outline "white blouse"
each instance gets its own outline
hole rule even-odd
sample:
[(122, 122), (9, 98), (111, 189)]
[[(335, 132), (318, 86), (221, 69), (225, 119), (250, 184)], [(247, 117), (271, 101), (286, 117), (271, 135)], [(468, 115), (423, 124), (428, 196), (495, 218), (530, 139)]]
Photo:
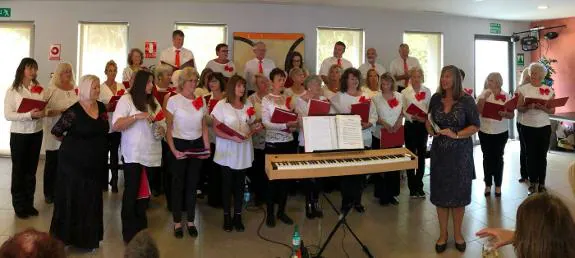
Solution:
[[(122, 131), (121, 144), (121, 152), (124, 159), (125, 163), (137, 163), (149, 167), (157, 167), (161, 166), (162, 153), (161, 142), (154, 137), (153, 125), (145, 119), (135, 121), (130, 127)], [(115, 124), (119, 119), (135, 115), (141, 113), (134, 105), (132, 98), (130, 94), (125, 94), (119, 100), (115, 111), (113, 115), (113, 123)], [(153, 112), (149, 112), (153, 116), (162, 110), (159, 103), (154, 99), (156, 101), (157, 107)], [(166, 128), (165, 119), (155, 123), (159, 126)]]
[[(393, 92), (393, 97), (398, 100), (398, 105), (393, 107), (393, 108), (389, 105), (388, 100), (385, 99), (381, 93), (372, 98), (372, 102), (375, 106), (378, 117), (383, 119), (388, 125), (393, 126), (397, 121), (402, 112), (403, 103), (402, 94), (398, 92)], [(376, 123), (376, 125), (373, 132), (373, 136), (378, 139), (382, 138), (381, 137), (381, 129), (385, 127)]]
[[(337, 95), (330, 99), (331, 106), (330, 113), (335, 114), (351, 114), (351, 105), (354, 104), (360, 103), (359, 101), (362, 96), (365, 98), (370, 99), (365, 95), (363, 94), (359, 96), (352, 96), (346, 93), (338, 93)], [(362, 130), (362, 134), (365, 147), (371, 147), (372, 141), (372, 128), (367, 128)], [(371, 102), (370, 107), (368, 121), (373, 125), (375, 125), (377, 118), (377, 113), (375, 109), (375, 105)]]
[[(254, 108), (256, 112), (255, 116), (257, 120), (261, 120), (262, 118), (262, 99), (259, 98), (256, 92), (254, 93), (248, 97), (248, 100)], [(266, 134), (265, 129), (265, 128), (259, 132), (253, 134), (252, 137), (252, 143), (254, 148), (260, 150), (264, 150), (265, 148), (265, 138)]]
[[(106, 105), (108, 105), (112, 97), (113, 97), (119, 92), (123, 90), (125, 95), (126, 94), (128, 93), (125, 87), (122, 83), (116, 83), (116, 94), (114, 94), (105, 82), (101, 84), (100, 88), (100, 92), (99, 101), (105, 104)], [(109, 133), (113, 133), (112, 128), (113, 123), (112, 122), (113, 112), (108, 112), (109, 121), (110, 127)]]
[[(523, 113), (519, 123), (526, 126), (538, 128), (550, 125), (549, 114), (541, 110), (535, 109), (529, 109)], [(554, 90), (549, 86), (543, 85), (536, 87), (530, 84), (526, 84), (519, 89), (524, 98), (532, 98), (548, 100), (553, 98), (554, 94)], [(539, 89), (547, 90), (550, 92), (547, 94), (541, 94)]]
[[(55, 110), (64, 111), (74, 104), (79, 100), (77, 95), (75, 89), (70, 90), (66, 91), (61, 89), (54, 85), (47, 88), (45, 93), (45, 97), (48, 101), (46, 108), (47, 111), (51, 110)], [(45, 117), (44, 128), (44, 145), (45, 149), (51, 151), (58, 150), (61, 144), (61, 141), (57, 140), (55, 136), (50, 133), (53, 127), (57, 122), (61, 116), (60, 114), (53, 117)]]
[(364, 85), (361, 89), (362, 93), (370, 98), (372, 98), (381, 93), (381, 91), (379, 89), (375, 91), (372, 91), (369, 87), (365, 86)]
[(181, 93), (169, 98), (166, 109), (173, 115), (173, 124), (172, 137), (184, 140), (194, 140), (202, 137), (202, 123), (205, 115), (207, 115), (207, 106), (203, 97), (200, 97), (202, 101), (202, 106), (200, 109), (196, 109), (192, 103), (194, 100), (186, 98)]
[(330, 90), (327, 86), (324, 85), (322, 88), (323, 94), (323, 96), (327, 98), (328, 99), (330, 99), (335, 96), (340, 92), (338, 91), (339, 92), (334, 92)]
[(277, 104), (274, 100), (279, 98), (275, 97), (271, 94), (269, 94), (262, 99), (262, 120), (263, 124), (266, 129), (265, 141), (272, 143), (278, 143), (289, 142), (293, 140), (293, 134), (290, 132), (288, 130), (287, 124), (283, 123), (272, 123), (271, 120), (275, 108), (278, 108), (286, 110), (290, 110), (285, 104), (286, 96), (280, 96), (282, 104)]
[(128, 66), (124, 68), (122, 75), (122, 81), (125, 82), (130, 81), (134, 73), (134, 72), (129, 65)]
[[(411, 115), (406, 112), (409, 106), (413, 104), (425, 112), (428, 113), (429, 104), (432, 94), (430, 90), (426, 87), (421, 84), (420, 89), (417, 93), (411, 85), (406, 88), (401, 92), (403, 101), (402, 100), (403, 106), (403, 110), (404, 116), (406, 120), (412, 122), (417, 121), (412, 119)], [(423, 99), (417, 101), (416, 95), (421, 93), (419, 92), (424, 92), (425, 95)]]
[(45, 101), (44, 95), (46, 90), (44, 87), (41, 93), (32, 93), (27, 86), (21, 85), (17, 91), (10, 86), (6, 92), (4, 103), (4, 115), (6, 120), (11, 121), (10, 131), (11, 133), (28, 134), (36, 133), (42, 130), (43, 126), (43, 119), (33, 119), (31, 116), (31, 112), (23, 113), (18, 113), (17, 111), (23, 99), (26, 98)]
[(217, 72), (222, 73), (223, 76), (229, 78), (235, 74), (237, 73), (235, 66), (232, 60), (229, 60), (228, 63), (222, 64), (219, 63), (214, 60), (210, 60), (206, 65), (206, 68), (210, 68), (213, 72)]
[[(499, 134), (508, 131), (508, 119), (504, 118), (500, 121), (493, 119), (480, 116), (480, 131), (487, 134)], [(488, 102), (496, 104), (503, 105), (510, 100), (510, 95), (503, 91), (499, 92), (505, 96), (505, 100), (497, 99), (496, 101), (494, 94), (490, 94), (490, 97), (485, 98), (486, 93), (492, 91), (486, 88), (480, 95), (477, 99), (485, 99), (486, 104)]]
[(286, 88), (284, 91), (284, 95), (287, 96), (296, 97), (300, 97), (306, 94), (307, 92), (308, 91), (304, 89), (300, 94), (295, 94), (292, 89), (293, 88)]
[[(308, 116), (309, 108), (310, 104), (310, 100), (305, 100), (301, 98), (297, 98), (295, 104), (295, 110), (298, 115), (303, 118), (303, 117)], [(303, 126), (299, 128), (298, 140), (299, 146), (305, 146), (305, 142)], [(325, 101), (328, 99), (325, 97), (320, 95), (319, 100), (323, 100)]]
[[(214, 156), (214, 162), (222, 166), (226, 166), (235, 170), (241, 170), (251, 167), (254, 159), (254, 152), (251, 137), (240, 143), (227, 139), (216, 136), (216, 148)], [(255, 115), (249, 116), (247, 110), (253, 106), (248, 102), (243, 105), (242, 109), (236, 109), (224, 99), (218, 102), (214, 108), (211, 115), (220, 122), (242, 134), (247, 135), (251, 132), (250, 124), (255, 121)]]

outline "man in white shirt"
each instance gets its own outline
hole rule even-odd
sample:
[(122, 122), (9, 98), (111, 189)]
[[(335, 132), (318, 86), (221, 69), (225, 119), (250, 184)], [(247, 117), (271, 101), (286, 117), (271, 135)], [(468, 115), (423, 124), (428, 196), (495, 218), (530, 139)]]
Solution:
[(166, 64), (172, 66), (175, 70), (179, 70), (189, 66), (191, 67), (195, 67), (195, 62), (193, 52), (183, 47), (184, 41), (184, 33), (180, 30), (175, 30), (172, 35), (172, 40), (173, 46), (163, 50), (160, 55), (160, 64)]
[(216, 50), (217, 58), (209, 61), (206, 66), (206, 68), (210, 68), (214, 72), (222, 73), (223, 77), (229, 78), (237, 73), (233, 61), (229, 60), (228, 57), (229, 50), (228, 49), (228, 45), (221, 43), (216, 46)]
[(263, 74), (268, 79), (270, 73), (276, 66), (274, 62), (270, 59), (265, 58), (266, 52), (266, 44), (260, 41), (255, 43), (253, 47), (253, 51), (256, 57), (246, 62), (244, 70), (244, 77), (248, 84), (247, 90), (251, 91), (255, 91), (256, 87), (254, 79), (255, 74)]
[(320, 74), (322, 79), (325, 84), (328, 84), (328, 76), (330, 67), (335, 64), (339, 66), (343, 71), (348, 68), (353, 67), (351, 62), (342, 57), (346, 49), (346, 45), (343, 42), (339, 41), (334, 44), (333, 56), (325, 59), (322, 63), (320, 70)]
[(409, 85), (409, 70), (416, 67), (421, 68), (419, 61), (415, 58), (409, 56), (409, 46), (404, 43), (400, 45), (399, 50), (400, 57), (393, 60), (390, 65), (390, 72), (394, 77), (396, 79), (396, 83), (398, 87), (398, 91), (400, 92)]
[(365, 81), (367, 77), (367, 72), (371, 69), (375, 69), (380, 77), (382, 75), (386, 72), (386, 70), (382, 64), (376, 63), (377, 55), (378, 57), (377, 52), (375, 48), (368, 48), (366, 52), (366, 58), (367, 62), (360, 66), (359, 69), (361, 73), (363, 81), (364, 80)]

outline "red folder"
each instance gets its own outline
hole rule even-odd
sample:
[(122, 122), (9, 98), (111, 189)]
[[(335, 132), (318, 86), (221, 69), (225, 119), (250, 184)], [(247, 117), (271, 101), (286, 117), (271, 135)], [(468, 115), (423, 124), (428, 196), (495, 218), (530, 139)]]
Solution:
[(505, 106), (489, 102), (485, 102), (484, 107), (483, 105), (482, 115), (483, 117), (501, 121), (503, 116), (499, 115), (499, 111), (503, 111), (505, 110)]
[(311, 99), (310, 102), (308, 114), (310, 116), (319, 116), (326, 115), (329, 113), (330, 109), (330, 103), (326, 101), (317, 100), (315, 99)]
[(405, 143), (404, 132), (404, 128), (402, 125), (397, 131), (393, 133), (386, 130), (385, 128), (381, 128), (380, 147), (383, 148), (391, 148), (401, 146)]
[(217, 128), (221, 131), (230, 136), (235, 136), (243, 140), (247, 139), (246, 138), (246, 136), (245, 136), (233, 129), (223, 123), (219, 123), (216, 127)]
[(124, 81), (122, 82), (125, 88), (128, 89), (130, 88), (130, 81)]
[(297, 114), (283, 109), (277, 108), (275, 108), (271, 118), (271, 122), (274, 123), (279, 123), (281, 124), (294, 121), (297, 121)]
[(363, 103), (352, 104), (351, 107), (351, 113), (356, 115), (360, 115), (362, 122), (367, 123), (368, 121), (369, 116), (370, 102), (365, 102)]
[(524, 105), (527, 106), (536, 103), (540, 104), (544, 106), (547, 104), (547, 100), (536, 98), (531, 98), (527, 97), (526, 99), (525, 97)]
[(509, 111), (513, 111), (517, 108), (518, 100), (519, 99), (518, 96), (514, 96), (511, 100), (507, 101), (504, 105), (505, 110)]
[(564, 98), (560, 98), (549, 100), (547, 103), (547, 107), (549, 108), (553, 108), (560, 107), (564, 106), (567, 102), (569, 98), (570, 97), (562, 97)]
[(209, 150), (205, 149), (189, 149), (182, 152), (189, 158), (197, 158), (203, 156), (209, 155), (211, 154)]
[(107, 111), (110, 112), (114, 112), (116, 108), (118, 101), (121, 97), (122, 96), (112, 96), (109, 102)]
[(208, 109), (209, 113), (211, 113), (215, 107), (219, 100), (211, 99), (210, 99), (208, 103)]
[(17, 113), (25, 113), (29, 112), (34, 109), (43, 110), (47, 104), (47, 102), (40, 100), (25, 98), (23, 98), (19, 107), (17, 111)]
[(421, 109), (417, 106), (413, 104), (410, 104), (406, 110), (406, 113), (412, 116), (420, 117), (424, 118), (427, 117), (427, 114)]

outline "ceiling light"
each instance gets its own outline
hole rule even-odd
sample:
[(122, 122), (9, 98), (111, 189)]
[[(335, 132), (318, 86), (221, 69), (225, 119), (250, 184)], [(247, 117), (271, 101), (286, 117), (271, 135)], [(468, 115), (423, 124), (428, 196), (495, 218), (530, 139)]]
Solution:
[(544, 10), (549, 8), (549, 6), (547, 5), (539, 5), (537, 8), (541, 10)]

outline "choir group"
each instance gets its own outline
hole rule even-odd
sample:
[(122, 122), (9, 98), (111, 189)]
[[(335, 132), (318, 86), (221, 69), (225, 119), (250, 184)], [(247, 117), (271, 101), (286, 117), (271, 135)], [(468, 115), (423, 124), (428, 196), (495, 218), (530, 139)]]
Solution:
[[(323, 61), (318, 75), (312, 75), (305, 67), (301, 53), (291, 52), (283, 71), (267, 58), (265, 43), (259, 42), (253, 45), (254, 58), (246, 63), (244, 73), (240, 75), (228, 55), (228, 46), (220, 43), (216, 48), (217, 58), (211, 60), (199, 75), (192, 51), (183, 48), (184, 34), (177, 30), (172, 34), (173, 46), (161, 52), (160, 63), (151, 71), (143, 66), (143, 52), (133, 48), (128, 55), (128, 67), (122, 72), (122, 83), (115, 82), (119, 66), (112, 60), (105, 65), (105, 80), (86, 74), (76, 84), (70, 63), (59, 64), (48, 87), (42, 87), (36, 79), (38, 65), (34, 59), (24, 58), (17, 69), (14, 80), (5, 97), (5, 118), (12, 122), (10, 144), (12, 159), (12, 204), (19, 219), (39, 215), (33, 204), (36, 170), (43, 141), (46, 151), (44, 174), (44, 194), (46, 203), (55, 203), (50, 233), (64, 242), (82, 248), (97, 248), (103, 237), (103, 214), (102, 191), (118, 192), (118, 169), (123, 169), (124, 183), (121, 216), (123, 240), (128, 243), (139, 231), (147, 227), (146, 211), (150, 197), (165, 194), (168, 206), (173, 215), (173, 230), (176, 238), (184, 237), (184, 228), (192, 238), (198, 236), (195, 219), (196, 198), (207, 195), (209, 205), (223, 207), (223, 230), (244, 232), (241, 216), (247, 181), (257, 206), (265, 203), (267, 211), (266, 226), (274, 227), (277, 220), (286, 224), (294, 224), (286, 210), (288, 194), (297, 184), (283, 180), (268, 181), (264, 168), (265, 154), (303, 153), (305, 144), (301, 118), (308, 115), (310, 100), (329, 101), (332, 114), (349, 114), (353, 104), (370, 102), (368, 120), (361, 123), (364, 148), (381, 149), (382, 130), (393, 133), (404, 129), (405, 146), (419, 157), (417, 169), (407, 171), (410, 198), (425, 198), (423, 180), (428, 137), (433, 136), (431, 151), (430, 200), (436, 205), (441, 229), (435, 251), (442, 252), (446, 249), (448, 216), (453, 215), (456, 248), (463, 252), (466, 247), (461, 228), (465, 207), (471, 200), (471, 182), (475, 177), (472, 136), (478, 132), (484, 157), (486, 196), (491, 195), (491, 188), (495, 183), (495, 196), (500, 198), (503, 167), (503, 153), (508, 136), (508, 120), (514, 117), (514, 111), (504, 110), (498, 112), (502, 119), (487, 118), (482, 113), (488, 103), (503, 105), (513, 97), (501, 88), (503, 83), (500, 73), (493, 72), (486, 78), (484, 90), (476, 99), (462, 88), (463, 70), (451, 65), (442, 69), (437, 94), (425, 86), (424, 73), (417, 59), (409, 56), (409, 46), (401, 43), (398, 58), (391, 63), (388, 71), (376, 62), (377, 52), (372, 47), (366, 51), (366, 62), (357, 69), (342, 56), (346, 48), (342, 41), (334, 45), (333, 56)], [(546, 71), (541, 64), (533, 64), (526, 70), (516, 94), (518, 98), (517, 126), (521, 142), (521, 182), (530, 181), (529, 193), (545, 192), (546, 154), (550, 134), (549, 115), (554, 109), (535, 103), (525, 103), (525, 98), (550, 99), (554, 97), (553, 89), (541, 83)], [(301, 180), (297, 185), (306, 196), (306, 216), (310, 219), (323, 217), (323, 212), (318, 203), (318, 192), (339, 189), (342, 195), (341, 210), (363, 212), (362, 197), (366, 182), (366, 176), (355, 175), (335, 178)], [(374, 183), (374, 195), (381, 205), (397, 205), (400, 188), (400, 171), (371, 175), (369, 181)], [(275, 109), (289, 110), (298, 113), (298, 122), (274, 123), (271, 118)], [(46, 101), (46, 106), (22, 112), (23, 103), (30, 100)], [(417, 113), (407, 111), (411, 105), (424, 112)], [(231, 128), (240, 135), (231, 135), (223, 128)]]

